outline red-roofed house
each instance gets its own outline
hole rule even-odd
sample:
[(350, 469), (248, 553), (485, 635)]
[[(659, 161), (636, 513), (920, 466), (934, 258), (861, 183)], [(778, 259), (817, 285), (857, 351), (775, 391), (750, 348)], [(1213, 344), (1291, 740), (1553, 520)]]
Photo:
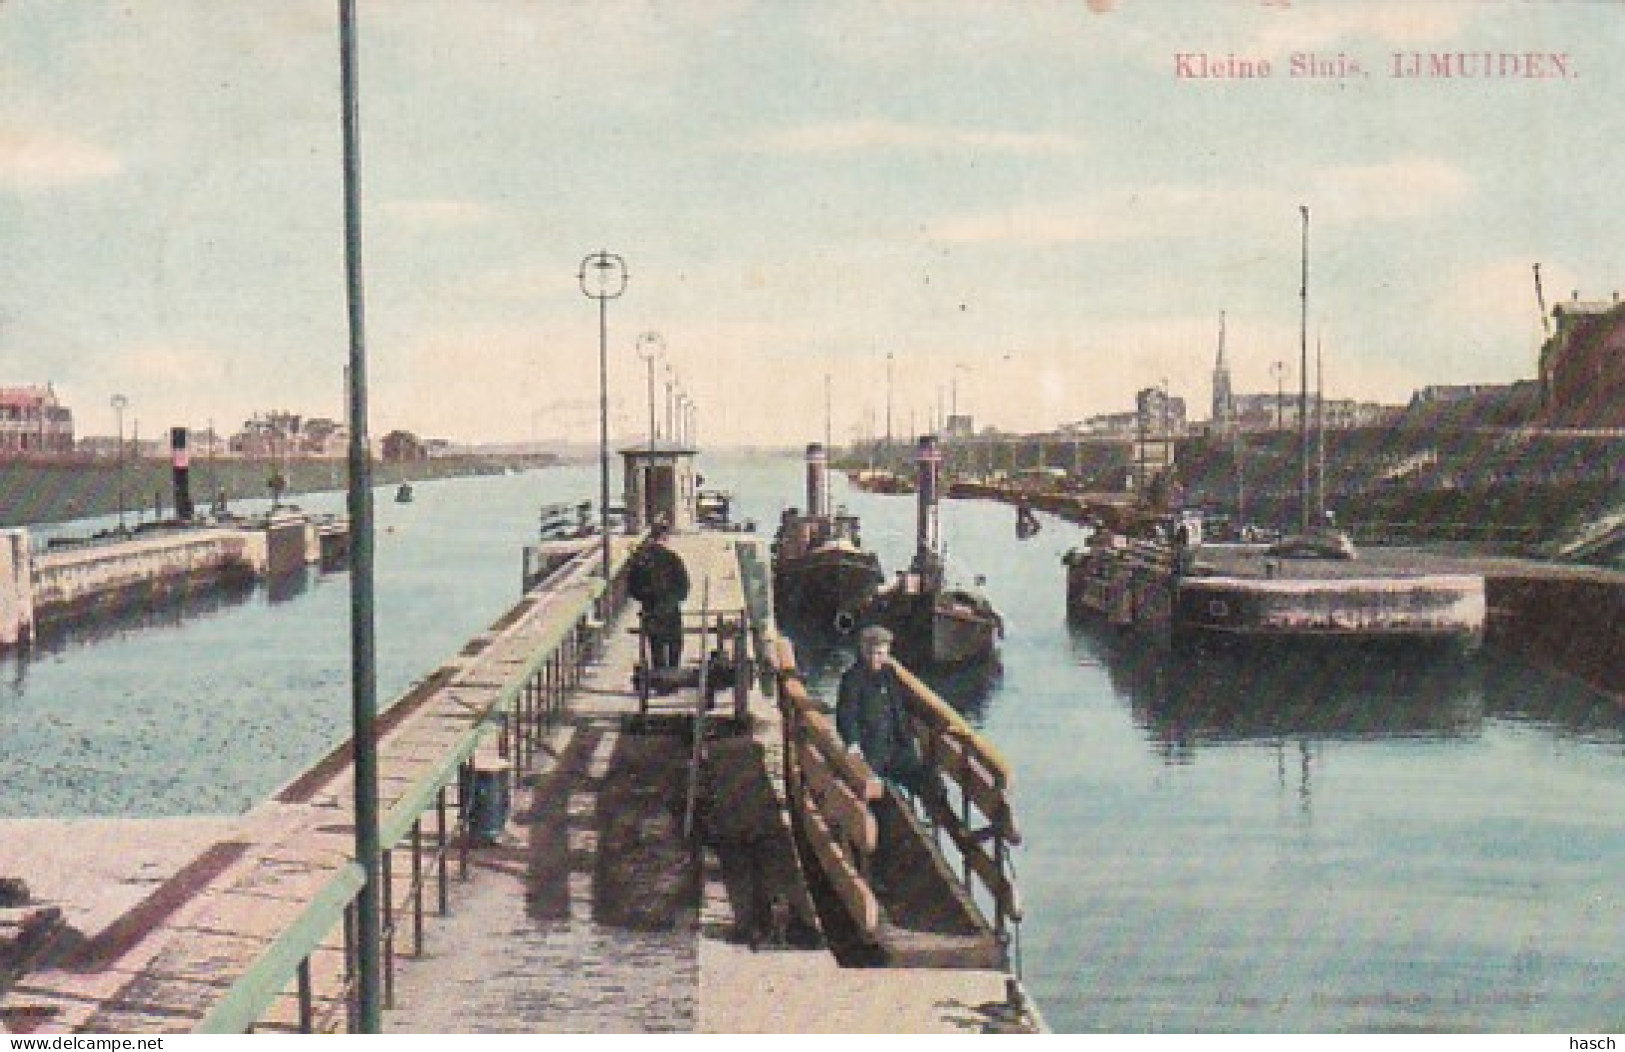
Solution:
[(61, 404), (50, 383), (44, 386), (0, 387), (0, 455), (37, 454), (71, 454), (74, 449), (74, 432), (71, 410)]

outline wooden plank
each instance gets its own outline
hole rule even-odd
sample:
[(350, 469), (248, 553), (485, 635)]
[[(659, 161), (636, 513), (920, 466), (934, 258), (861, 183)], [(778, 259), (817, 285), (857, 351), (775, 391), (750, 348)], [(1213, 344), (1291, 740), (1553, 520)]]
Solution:
[(863, 937), (870, 942), (874, 941), (880, 925), (880, 906), (872, 890), (840, 847), (834, 843), (830, 828), (814, 812), (804, 815), (804, 832), (832, 889)]
[(859, 798), (867, 801), (879, 799), (884, 790), (883, 783), (860, 754), (849, 752), (835, 728), (834, 722), (826, 715), (819, 712), (803, 713), (801, 723), (802, 733), (807, 741), (817, 747), (822, 755)]
[(920, 716), (933, 724), (952, 731), (954, 735), (967, 743), (978, 760), (993, 776), (1003, 788), (1008, 788), (1012, 781), (1012, 772), (1008, 763), (953, 709), (928, 686), (904, 666), (894, 661), (893, 666), (902, 682), (909, 691), (911, 704)]
[(804, 788), (811, 796), (820, 815), (832, 829), (842, 837), (842, 844), (852, 844), (863, 856), (872, 855), (878, 844), (878, 822), (862, 799), (835, 773), (816, 747), (805, 741), (798, 741), (797, 752), (804, 779)]
[(1020, 834), (1015, 824), (1013, 811), (1007, 795), (968, 744), (956, 736), (939, 733), (933, 737), (936, 766), (941, 772), (962, 788), (975, 806), (1001, 833), (1012, 844), (1021, 843)]
[(783, 697), (796, 711), (798, 715), (814, 714), (819, 715), (826, 715), (825, 706), (820, 702), (810, 697), (801, 681), (793, 676), (785, 679), (782, 689)]
[(1017, 889), (995, 860), (986, 851), (984, 844), (971, 835), (943, 797), (923, 797), (927, 810), (938, 827), (947, 832), (964, 860), (1000, 905), (1010, 919), (1019, 921), (1022, 917), (1022, 910)]
[[(793, 643), (786, 637), (781, 636), (776, 641), (774, 652), (772, 656), (777, 670), (782, 674), (786, 674), (793, 677), (797, 669)], [(795, 682), (799, 685), (800, 681), (796, 678)]]

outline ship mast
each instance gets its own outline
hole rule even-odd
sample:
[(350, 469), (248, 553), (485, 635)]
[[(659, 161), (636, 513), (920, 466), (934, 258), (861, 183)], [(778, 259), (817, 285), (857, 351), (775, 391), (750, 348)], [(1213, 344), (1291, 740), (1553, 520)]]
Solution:
[(1316, 529), (1323, 529), (1326, 523), (1326, 506), (1324, 381), (1321, 337), (1317, 332), (1316, 367), (1317, 386), (1316, 401), (1317, 467), (1316, 477), (1317, 485), (1316, 518)]
[(1306, 534), (1310, 532), (1310, 473), (1309, 438), (1307, 412), (1307, 300), (1309, 211), (1307, 206), (1299, 206), (1302, 219), (1300, 350), (1299, 442), (1301, 475), (1300, 484), (1300, 532)]
[(1246, 525), (1246, 501), (1245, 470), (1241, 429), (1235, 409), (1234, 399), (1228, 383), (1228, 368), (1225, 355), (1226, 319), (1225, 311), (1221, 311), (1219, 326), (1217, 359), (1215, 382), (1221, 377), (1225, 380), (1222, 400), (1214, 409), (1222, 414), (1221, 426), (1229, 431), (1236, 479), (1236, 497), (1237, 501), (1236, 526), (1238, 530)]
[(1534, 283), (1538, 306), (1545, 334), (1549, 337), (1551, 333), (1549, 318), (1540, 278), (1540, 263), (1534, 263), (1533, 268)]

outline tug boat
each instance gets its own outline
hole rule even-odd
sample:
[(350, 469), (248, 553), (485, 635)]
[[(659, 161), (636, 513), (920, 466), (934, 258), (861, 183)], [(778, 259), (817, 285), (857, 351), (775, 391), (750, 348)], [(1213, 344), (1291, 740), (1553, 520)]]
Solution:
[(776, 616), (788, 625), (826, 633), (851, 631), (859, 610), (885, 579), (877, 554), (862, 548), (858, 518), (840, 509), (830, 514), (827, 484), (827, 454), (822, 444), (815, 443), (806, 447), (807, 513), (791, 507), (784, 512), (772, 547)]
[(939, 521), (942, 454), (934, 435), (920, 438), (916, 456), (918, 513), (916, 553), (908, 571), (899, 574), (893, 582), (875, 593), (859, 614), (857, 625), (880, 624), (894, 632), (894, 652), (906, 665), (930, 668), (952, 668), (987, 662), (994, 657), (1004, 633), (1003, 620), (979, 589), (949, 585), (941, 551)]

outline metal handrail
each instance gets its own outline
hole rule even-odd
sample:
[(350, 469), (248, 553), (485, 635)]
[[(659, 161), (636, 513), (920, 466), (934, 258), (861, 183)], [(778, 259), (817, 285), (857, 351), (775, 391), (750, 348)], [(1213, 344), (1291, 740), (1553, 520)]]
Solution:
[[(456, 781), (478, 747), (495, 734), (507, 735), (509, 713), (525, 696), (531, 684), (550, 669), (560, 651), (576, 640), (598, 611), (599, 600), (607, 595), (612, 607), (625, 600), (624, 577), (629, 558), (624, 557), (615, 565), (611, 581), (577, 579), (568, 586), (581, 592), (573, 602), (550, 612), (550, 628), (524, 665), (504, 683), (495, 700), (455, 742), (444, 759), (391, 807), (381, 820), (379, 843), (389, 846), (386, 855), (410, 837), (416, 850), (420, 822), (431, 808), (444, 808), (443, 791)], [(309, 1029), (309, 962), (330, 933), (342, 923), (345, 929), (345, 960), (353, 959), (353, 925), (347, 920), (365, 879), (361, 866), (354, 861), (345, 863), (315, 894), (310, 902), (242, 974), (193, 1030), (203, 1033), (241, 1033), (250, 1030), (295, 979), (299, 983), (301, 1029)], [(390, 947), (396, 930), (393, 916), (387, 916), (379, 938)], [(447, 850), (442, 817), (442, 846), (435, 856), (443, 875)], [(468, 826), (468, 809), (459, 798), (459, 830)], [(422, 891), (419, 877), (410, 885), (415, 897)], [(590, 648), (583, 646), (577, 656), (584, 660)], [(345, 1001), (352, 1000), (346, 979)]]
[(312, 901), (294, 922), (264, 951), (251, 969), (240, 978), (193, 1030), (200, 1033), (242, 1033), (250, 1029), (286, 987), (289, 981), (332, 929), (339, 924), (365, 882), (364, 871), (358, 863), (349, 861), (315, 895)]

